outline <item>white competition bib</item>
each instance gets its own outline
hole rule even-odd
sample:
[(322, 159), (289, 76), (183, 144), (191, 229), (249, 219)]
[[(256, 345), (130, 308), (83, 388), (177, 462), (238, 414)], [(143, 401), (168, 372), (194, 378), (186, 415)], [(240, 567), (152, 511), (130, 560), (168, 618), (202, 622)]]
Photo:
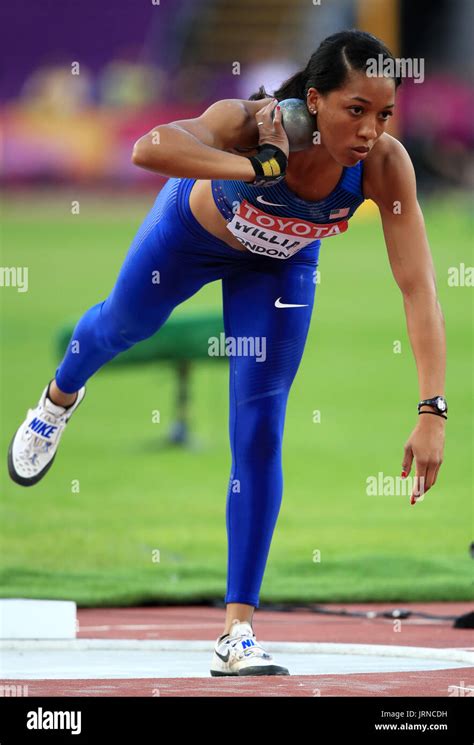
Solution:
[(240, 204), (231, 221), (227, 223), (226, 227), (246, 248), (255, 253), (280, 259), (286, 259), (316, 240), (340, 234), (346, 231), (348, 227), (348, 220), (326, 225), (315, 224), (299, 218), (283, 218), (271, 215), (260, 210), (244, 199)]

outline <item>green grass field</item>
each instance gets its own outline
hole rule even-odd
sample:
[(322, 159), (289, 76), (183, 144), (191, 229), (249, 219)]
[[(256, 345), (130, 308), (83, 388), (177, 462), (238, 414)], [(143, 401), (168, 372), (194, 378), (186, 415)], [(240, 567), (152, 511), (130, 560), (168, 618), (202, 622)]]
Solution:
[[(225, 498), (230, 469), (228, 437), (228, 364), (205, 362), (194, 372), (192, 421), (202, 448), (191, 451), (161, 447), (173, 415), (174, 378), (168, 366), (105, 367), (89, 380), (87, 397), (64, 436), (53, 469), (39, 484), (26, 490), (9, 480), (5, 458), (11, 437), (56, 370), (55, 336), (63, 321), (75, 319), (109, 294), (133, 235), (154, 197), (115, 202), (96, 195), (77, 196), (64, 192), (52, 199), (6, 200), (3, 208), (2, 265), (29, 267), (29, 291), (21, 294), (13, 287), (0, 287), (2, 331), (1, 348), (1, 555), (0, 594), (5, 597), (66, 598), (83, 605), (128, 604), (157, 601), (182, 602), (224, 598), (227, 560)], [(424, 501), (412, 507), (407, 496), (366, 496), (366, 479), (373, 475), (400, 476), (404, 444), (417, 422), (416, 405), (419, 398), (415, 361), (409, 343), (401, 294), (391, 274), (378, 217), (354, 217), (347, 235), (325, 241), (320, 252), (321, 277), (306, 351), (289, 397), (284, 444), (284, 493), (261, 593), (260, 601), (380, 601), (472, 599), (473, 579), (469, 545), (473, 539), (472, 416), (472, 288), (447, 286), (448, 266), (472, 265), (472, 226), (458, 199), (423, 204), (446, 325), (448, 345), (447, 396), (450, 408), (444, 461), (435, 487), (426, 494)], [(221, 307), (220, 282), (207, 285), (174, 313)], [(70, 215), (70, 201), (80, 198), (81, 215)], [(153, 409), (160, 409), (161, 423), (152, 423)], [(401, 340), (401, 354), (392, 352), (394, 340)], [(315, 409), (321, 410), (321, 423), (312, 422)]]

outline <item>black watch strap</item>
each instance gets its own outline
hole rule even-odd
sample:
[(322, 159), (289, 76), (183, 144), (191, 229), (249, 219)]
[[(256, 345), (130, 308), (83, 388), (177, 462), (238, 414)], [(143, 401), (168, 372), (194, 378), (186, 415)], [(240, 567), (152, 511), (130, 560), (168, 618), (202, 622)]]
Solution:
[(447, 416), (441, 413), (439, 413), (435, 411), (428, 411), (424, 410), (426, 411), (419, 411), (418, 413), (419, 415), (424, 414), (431, 414), (437, 416), (441, 416), (441, 417), (446, 419), (447, 421), (448, 417)]

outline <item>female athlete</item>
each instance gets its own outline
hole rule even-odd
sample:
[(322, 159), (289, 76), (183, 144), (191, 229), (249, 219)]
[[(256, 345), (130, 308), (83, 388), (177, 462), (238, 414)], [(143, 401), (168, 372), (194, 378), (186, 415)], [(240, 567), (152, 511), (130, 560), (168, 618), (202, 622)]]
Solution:
[[(385, 131), (394, 109), (398, 78), (367, 75), (368, 59), (394, 59), (383, 43), (372, 35), (352, 29), (327, 37), (312, 55), (305, 69), (292, 76), (270, 98), (262, 88), (248, 100), (226, 99), (213, 104), (197, 118), (159, 125), (135, 142), (132, 163), (169, 177), (133, 240), (110, 295), (86, 311), (77, 324), (62, 363), (13, 437), (8, 458), (10, 476), (23, 487), (37, 483), (51, 467), (65, 426), (85, 396), (85, 382), (110, 359), (159, 330), (174, 308), (211, 281), (222, 280), (225, 337), (266, 339), (265, 360), (247, 354), (230, 356), (230, 414), (229, 429), (232, 463), (226, 506), (228, 553), (225, 626), (216, 642), (211, 665), (211, 675), (273, 675), (288, 674), (256, 640), (252, 623), (282, 497), (282, 441), (288, 394), (302, 357), (313, 307), (320, 240), (347, 231), (349, 219), (365, 199), (372, 199), (379, 208), (391, 270), (402, 293), (410, 339), (417, 365), (420, 399), (419, 418), (405, 445), (402, 466), (405, 476), (416, 463), (412, 503), (434, 485), (443, 456), (446, 403), (444, 398), (445, 356), (444, 320), (437, 296), (434, 269), (416, 193), (414, 169), (403, 145)], [(303, 99), (314, 120), (314, 145), (291, 154), (277, 102), (292, 97)], [(160, 283), (151, 281), (159, 269)]]

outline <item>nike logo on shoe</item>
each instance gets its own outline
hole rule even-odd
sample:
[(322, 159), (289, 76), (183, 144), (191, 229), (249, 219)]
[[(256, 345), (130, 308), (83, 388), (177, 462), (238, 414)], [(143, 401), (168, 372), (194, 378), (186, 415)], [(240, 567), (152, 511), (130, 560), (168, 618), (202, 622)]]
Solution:
[(227, 663), (229, 659), (230, 655), (230, 651), (228, 650), (225, 656), (221, 655), (217, 650), (215, 650), (215, 654), (224, 662)]
[(301, 307), (308, 307), (308, 304), (291, 304), (281, 303), (281, 297), (275, 301), (275, 307), (280, 308)]
[(30, 429), (40, 436), (42, 436), (45, 438), (50, 438), (54, 432), (59, 428), (41, 420), (36, 417), (34, 417), (28, 425)]
[(282, 204), (272, 203), (267, 201), (263, 198), (264, 197), (260, 195), (256, 197), (256, 199), (257, 201), (263, 204), (271, 206), (279, 206), (284, 207), (288, 205)]

